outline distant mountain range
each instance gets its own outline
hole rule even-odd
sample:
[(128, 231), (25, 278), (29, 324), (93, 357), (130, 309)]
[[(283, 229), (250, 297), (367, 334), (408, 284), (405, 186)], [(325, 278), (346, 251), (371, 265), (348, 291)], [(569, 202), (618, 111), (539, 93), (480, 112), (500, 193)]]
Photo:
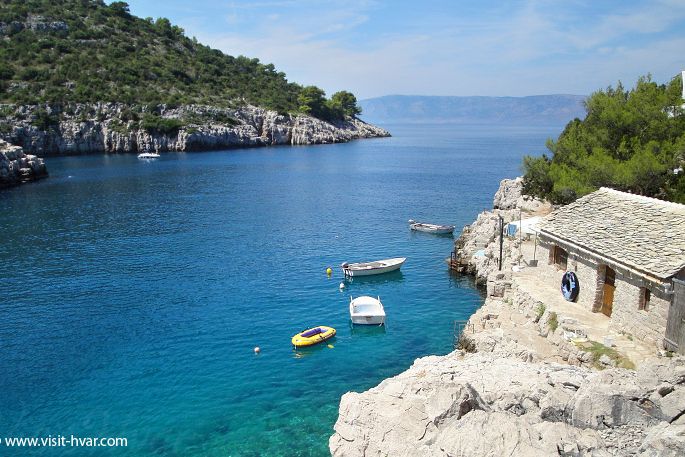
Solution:
[(361, 118), (370, 123), (462, 123), (535, 124), (562, 125), (577, 117), (583, 119), (586, 113), (583, 104), (586, 97), (577, 95), (548, 95), (517, 97), (459, 96), (418, 96), (391, 95), (362, 100), (359, 103), (363, 110)]

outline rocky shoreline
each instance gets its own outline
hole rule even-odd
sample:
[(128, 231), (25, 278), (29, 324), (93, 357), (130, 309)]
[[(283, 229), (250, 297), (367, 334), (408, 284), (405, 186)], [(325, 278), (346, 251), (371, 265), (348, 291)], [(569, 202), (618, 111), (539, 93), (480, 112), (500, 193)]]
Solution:
[(307, 145), (346, 142), (356, 139), (391, 136), (387, 131), (352, 117), (334, 124), (304, 115), (283, 115), (276, 112), (249, 105), (230, 108), (190, 105), (180, 107), (132, 105), (116, 103), (26, 106), (0, 105), (0, 111), (4, 114), (0, 127), (0, 139), (23, 148), (25, 152), (41, 157), (97, 153), (135, 153), (143, 151), (192, 151), (277, 145)]
[(43, 159), (31, 154), (26, 154), (21, 147), (12, 145), (0, 139), (0, 189), (47, 177), (48, 173)]
[[(507, 222), (518, 220), (523, 212), (528, 215), (543, 214), (551, 209), (543, 203), (521, 197), (520, 180), (504, 180), (495, 198), (494, 209), (480, 214), (476, 222), (465, 229), (457, 242), (459, 264), (465, 273), (473, 274), (488, 290), (486, 302), (468, 321), (457, 350), (445, 356), (433, 356), (417, 359), (410, 369), (363, 393), (347, 393), (342, 397), (334, 434), (330, 437), (329, 448), (333, 456), (391, 455), (396, 456), (497, 456), (501, 455), (622, 456), (675, 456), (685, 454), (685, 357), (660, 357), (655, 351), (630, 345), (629, 341), (619, 345), (624, 354), (613, 351), (598, 352), (579, 342), (593, 337), (592, 322), (581, 322), (569, 307), (557, 308), (548, 300), (543, 301), (534, 278), (518, 270), (524, 251), (521, 238), (505, 239), (503, 250), (503, 269), (499, 270), (498, 222), (501, 215)], [(589, 338), (572, 338), (568, 336), (585, 335)], [(636, 370), (618, 366), (637, 366)]]
[(48, 176), (42, 157), (89, 154), (182, 151), (199, 151), (280, 145), (305, 145), (339, 143), (358, 139), (390, 136), (389, 132), (353, 117), (336, 123), (330, 123), (305, 115), (285, 115), (250, 105), (228, 108), (194, 105), (171, 107), (163, 105), (153, 107), (115, 103), (73, 104), (65, 106), (41, 105), (0, 105), (0, 189)]

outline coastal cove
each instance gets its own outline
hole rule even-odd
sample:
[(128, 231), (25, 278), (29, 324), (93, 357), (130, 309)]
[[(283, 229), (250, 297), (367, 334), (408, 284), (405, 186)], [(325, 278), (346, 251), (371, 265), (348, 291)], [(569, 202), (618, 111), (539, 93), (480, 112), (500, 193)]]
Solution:
[[(543, 153), (546, 138), (557, 136), (563, 127), (519, 127), (472, 125), (381, 125), (394, 136), (329, 145), (164, 153), (159, 161), (141, 162), (132, 154), (45, 158), (51, 177), (2, 192), (0, 228), (5, 236), (0, 252), (4, 272), (0, 308), (0, 356), (3, 361), (0, 427), (9, 436), (69, 435), (127, 437), (130, 446), (111, 455), (143, 456), (148, 455), (185, 456), (326, 455), (342, 393), (363, 391), (407, 369), (417, 357), (451, 352), (454, 320), (468, 319), (484, 301), (470, 279), (450, 276), (444, 261), (455, 240), (408, 231), (407, 219), (457, 225), (457, 232), (490, 205), (501, 178), (519, 176), (522, 155)], [(395, 257), (408, 257), (400, 273), (352, 282), (340, 293), (340, 263)], [(347, 302), (360, 294), (381, 295), (388, 314), (387, 329), (348, 327)], [(312, 325), (331, 325), (339, 331), (331, 345), (293, 352), (289, 337)], [(77, 450), (60, 449), (60, 455), (79, 455)], [(333, 278), (326, 278), (325, 267), (333, 267)], [(54, 455), (54, 449), (46, 449), (37, 455)], [(261, 346), (261, 354), (253, 355), (253, 346)]]

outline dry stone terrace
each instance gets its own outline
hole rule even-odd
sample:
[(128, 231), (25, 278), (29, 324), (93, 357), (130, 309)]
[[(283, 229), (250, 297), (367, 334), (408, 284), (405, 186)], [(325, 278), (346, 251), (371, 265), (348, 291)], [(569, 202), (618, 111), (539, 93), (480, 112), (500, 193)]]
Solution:
[(601, 313), (596, 313), (578, 303), (570, 302), (564, 299), (560, 292), (561, 272), (557, 274), (559, 280), (550, 281), (550, 277), (542, 272), (540, 268), (527, 266), (533, 258), (533, 254), (540, 255), (540, 250), (535, 248), (535, 239), (524, 241), (521, 245), (522, 258), (517, 272), (512, 272), (512, 280), (516, 285), (519, 293), (533, 297), (536, 302), (544, 305), (546, 313), (556, 313), (560, 330), (556, 337), (545, 339), (551, 343), (563, 344), (566, 348), (565, 353), (567, 357), (573, 353), (578, 354), (582, 352), (581, 348), (573, 344), (570, 340), (584, 337), (591, 341), (595, 341), (611, 347), (626, 357), (637, 366), (656, 356), (657, 352), (655, 346), (636, 338), (630, 333), (612, 326), (611, 318)]

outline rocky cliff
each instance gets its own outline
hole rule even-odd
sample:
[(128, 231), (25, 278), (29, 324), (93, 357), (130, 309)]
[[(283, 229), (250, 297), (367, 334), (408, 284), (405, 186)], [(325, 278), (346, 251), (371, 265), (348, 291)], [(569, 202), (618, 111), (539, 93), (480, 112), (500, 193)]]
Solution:
[(409, 370), (363, 393), (347, 393), (342, 397), (339, 418), (329, 444), (332, 456), (558, 456), (599, 456), (622, 455), (655, 456), (681, 456), (685, 450), (685, 360), (656, 361), (638, 370), (609, 369), (599, 372), (582, 367), (543, 363), (528, 363), (514, 357), (503, 357), (501, 353), (453, 354), (441, 357), (434, 356), (418, 359)]
[(35, 155), (25, 154), (21, 147), (11, 145), (0, 139), (0, 188), (3, 188), (42, 178), (47, 176), (47, 171), (43, 160)]
[[(498, 269), (499, 243), (497, 239), (499, 218), (518, 220), (520, 212), (539, 214), (548, 210), (543, 203), (520, 198), (520, 180), (503, 180), (493, 205), (500, 208), (482, 213), (474, 224), (465, 228), (457, 243), (464, 270), (487, 281), (488, 297), (483, 306), (469, 320), (459, 341), (459, 349), (445, 356), (432, 356), (416, 360), (410, 369), (363, 393), (347, 393), (342, 398), (334, 433), (328, 442), (333, 456), (501, 456), (685, 456), (685, 357), (658, 357), (653, 353), (638, 353), (634, 347), (630, 355), (642, 356), (637, 370), (615, 368), (628, 360), (616, 351), (598, 344), (604, 351), (595, 353), (593, 338), (604, 333), (591, 328), (562, 298), (561, 306), (548, 299), (544, 305), (536, 294), (535, 277), (526, 279), (525, 272), (515, 273), (520, 252), (517, 238), (505, 239), (503, 270)], [(627, 349), (635, 342), (626, 340), (618, 349)]]
[[(500, 218), (501, 217), (506, 231), (506, 224), (530, 217), (549, 213), (552, 208), (549, 203), (522, 195), (522, 178), (502, 180), (493, 200), (493, 210), (483, 212), (478, 215), (476, 221), (463, 229), (462, 233), (455, 243), (457, 257), (458, 271), (476, 276), (477, 281), (484, 284), (491, 275), (499, 269), (499, 246), (498, 242)], [(517, 263), (520, 257), (520, 239), (504, 237), (502, 251), (502, 261), (505, 270), (513, 264)]]
[(191, 105), (173, 108), (163, 105), (152, 107), (127, 105), (115, 103), (102, 103), (93, 105), (75, 104), (64, 106), (27, 106), (1, 105), (0, 110), (4, 115), (0, 120), (0, 137), (10, 143), (21, 146), (27, 153), (44, 156), (97, 153), (121, 153), (145, 151), (188, 151), (276, 145), (303, 145), (345, 142), (355, 139), (390, 136), (387, 131), (354, 118), (332, 124), (304, 115), (281, 115), (276, 112), (248, 105), (232, 108)]

